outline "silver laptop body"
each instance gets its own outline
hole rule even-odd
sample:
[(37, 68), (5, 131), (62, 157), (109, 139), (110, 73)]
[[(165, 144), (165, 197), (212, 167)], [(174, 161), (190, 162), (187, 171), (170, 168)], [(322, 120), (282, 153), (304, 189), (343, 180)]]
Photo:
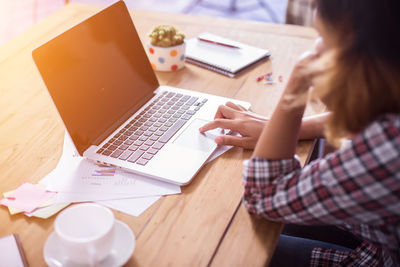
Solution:
[(125, 4), (123, 1), (119, 1), (35, 49), (32, 54), (35, 62), (79, 155), (95, 162), (114, 165), (135, 173), (181, 185), (188, 184), (216, 148), (215, 137), (220, 134), (217, 130), (202, 134), (197, 129), (212, 119), (219, 105), (232, 101), (249, 108), (249, 103), (167, 86), (160, 86), (149, 61)]

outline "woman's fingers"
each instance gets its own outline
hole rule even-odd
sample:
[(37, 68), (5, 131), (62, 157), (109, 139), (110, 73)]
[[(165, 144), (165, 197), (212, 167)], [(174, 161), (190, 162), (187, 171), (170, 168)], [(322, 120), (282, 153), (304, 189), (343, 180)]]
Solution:
[(215, 115), (214, 119), (221, 119), (219, 118), (226, 119), (232, 119), (236, 117), (236, 113), (239, 111), (225, 105), (220, 105)]
[(219, 145), (227, 145), (241, 147), (248, 149), (254, 149), (256, 142), (257, 141), (249, 137), (244, 137), (228, 135), (222, 135), (217, 137), (216, 136), (215, 142)]
[[(251, 147), (249, 145), (248, 138), (246, 137), (242, 137), (227, 135), (222, 135), (217, 137), (216, 136), (215, 142), (219, 145), (229, 145), (242, 147), (249, 148), (254, 148), (255, 144)], [(236, 122), (237, 121), (222, 119), (217, 119), (213, 121), (206, 124), (199, 129), (200, 132), (203, 133), (210, 130), (214, 129), (219, 128), (227, 129), (239, 132), (237, 129), (239, 128)]]
[(206, 124), (200, 128), (199, 129), (200, 132), (203, 133), (210, 130), (218, 128), (233, 130), (233, 131), (240, 132), (239, 130), (240, 128), (237, 121), (226, 119), (215, 119), (215, 120), (210, 122)]
[(240, 111), (247, 111), (247, 109), (240, 105), (234, 103), (230, 101), (228, 101), (225, 105), (233, 109)]
[(320, 55), (326, 51), (326, 47), (324, 41), (322, 37), (318, 37), (315, 42), (314, 47), (315, 45), (315, 50), (318, 55)]
[(266, 121), (261, 120), (249, 119), (217, 119), (210, 122), (199, 128), (199, 131), (202, 133), (214, 129), (219, 128), (231, 130), (240, 134), (242, 136), (223, 135), (216, 137), (215, 142), (219, 145), (230, 145), (242, 147), (248, 149), (254, 149), (254, 148), (261, 133), (263, 128), (265, 127)]

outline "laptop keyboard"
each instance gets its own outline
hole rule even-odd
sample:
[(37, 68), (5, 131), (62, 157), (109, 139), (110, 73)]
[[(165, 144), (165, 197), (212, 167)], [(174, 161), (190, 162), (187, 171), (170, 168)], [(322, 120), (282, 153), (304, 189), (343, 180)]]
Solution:
[(172, 137), (208, 100), (204, 98), (200, 98), (173, 92), (164, 92), (154, 99), (152, 103), (148, 106), (122, 129), (116, 134), (104, 145), (99, 149), (96, 153), (134, 163), (141, 165), (146, 165), (153, 157)]

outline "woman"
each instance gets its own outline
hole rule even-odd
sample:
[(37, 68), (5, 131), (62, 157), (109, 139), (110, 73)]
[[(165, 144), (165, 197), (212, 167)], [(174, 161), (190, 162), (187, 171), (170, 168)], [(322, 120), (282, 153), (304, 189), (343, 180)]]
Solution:
[[(218, 127), (232, 129), (241, 133), (242, 138), (222, 137), (216, 139), (217, 144), (232, 144), (248, 148), (255, 147), (252, 158), (244, 163), (243, 177), (244, 181), (244, 203), (250, 213), (278, 222), (312, 226), (336, 226), (355, 236), (356, 245), (336, 245), (331, 242), (317, 242), (304, 238), (292, 238), (282, 234), (272, 264), (299, 266), (400, 266), (400, 63), (400, 0), (381, 1), (371, 0), (315, 0), (317, 11), (315, 24), (322, 38), (315, 50), (303, 56), (295, 66), (282, 97), (269, 121), (250, 113), (231, 103), (219, 109), (215, 120), (201, 128), (201, 132)], [(351, 143), (301, 169), (299, 161), (295, 156), (296, 145), (299, 138), (321, 135), (322, 129), (330, 144), (339, 144), (341, 139), (348, 138)], [(316, 118), (302, 120), (306, 99), (318, 96), (332, 113)], [(291, 255), (284, 260), (282, 255)]]

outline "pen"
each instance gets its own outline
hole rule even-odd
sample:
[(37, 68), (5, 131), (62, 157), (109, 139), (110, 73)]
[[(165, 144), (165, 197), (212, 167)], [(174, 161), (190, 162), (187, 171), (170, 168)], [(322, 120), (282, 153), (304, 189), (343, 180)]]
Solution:
[(240, 47), (228, 44), (215, 41), (199, 37), (197, 37), (199, 41), (210, 43), (217, 45), (223, 46), (236, 49), (240, 49)]

